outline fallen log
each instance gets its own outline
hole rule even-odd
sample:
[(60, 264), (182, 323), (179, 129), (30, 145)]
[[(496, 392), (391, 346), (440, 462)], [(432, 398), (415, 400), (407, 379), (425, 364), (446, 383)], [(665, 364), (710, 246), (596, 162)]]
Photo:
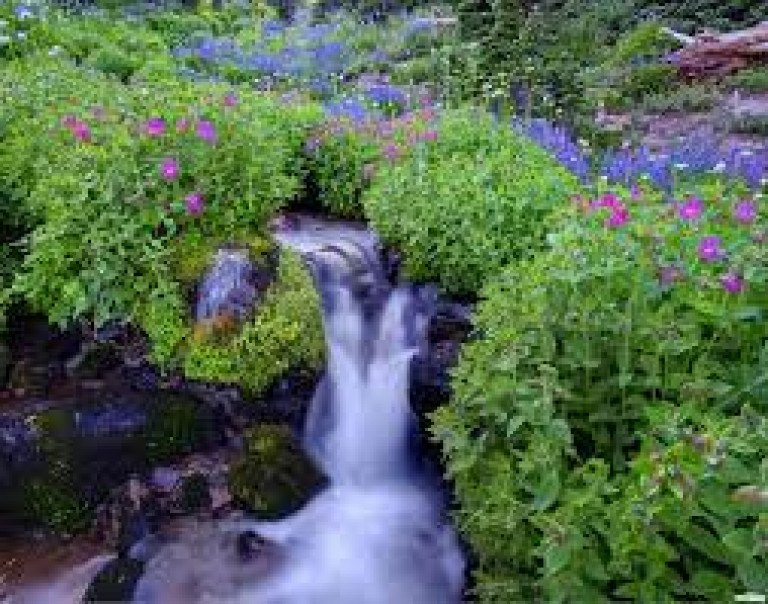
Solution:
[(699, 78), (709, 76), (721, 76), (729, 74), (754, 64), (768, 64), (768, 20), (754, 27), (730, 33), (704, 32), (691, 37), (668, 28), (664, 29), (665, 33), (684, 45), (683, 48), (667, 56), (667, 61), (676, 67), (681, 76), (688, 78)]

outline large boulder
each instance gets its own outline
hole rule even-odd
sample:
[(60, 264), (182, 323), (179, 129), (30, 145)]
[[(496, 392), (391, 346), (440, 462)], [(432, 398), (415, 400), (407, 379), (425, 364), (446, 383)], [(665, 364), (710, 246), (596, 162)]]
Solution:
[(325, 483), (324, 477), (303, 450), (299, 442), (290, 429), (284, 425), (259, 425), (244, 434), (244, 450), (242, 456), (232, 464), (229, 480), (231, 493), (242, 505), (261, 518), (271, 519), (288, 515), (303, 506)]

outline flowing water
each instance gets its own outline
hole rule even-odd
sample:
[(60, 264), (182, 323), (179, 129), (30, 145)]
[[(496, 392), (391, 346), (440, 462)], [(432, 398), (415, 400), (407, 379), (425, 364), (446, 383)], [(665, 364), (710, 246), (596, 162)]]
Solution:
[[(162, 548), (147, 562), (147, 570), (137, 587), (134, 600), (142, 604), (252, 603), (262, 604), (459, 604), (463, 585), (464, 561), (455, 534), (446, 519), (438, 481), (420, 456), (416, 442), (419, 428), (408, 402), (409, 365), (412, 357), (425, 343), (430, 304), (422, 289), (407, 285), (391, 287), (384, 278), (375, 237), (361, 228), (302, 219), (275, 232), (280, 243), (301, 253), (312, 270), (322, 301), (328, 353), (327, 371), (310, 406), (305, 429), (305, 447), (330, 479), (330, 486), (294, 515), (278, 522), (234, 521), (203, 524)], [(70, 577), (66, 587), (71, 590), (78, 577)], [(63, 598), (43, 602), (69, 602)]]

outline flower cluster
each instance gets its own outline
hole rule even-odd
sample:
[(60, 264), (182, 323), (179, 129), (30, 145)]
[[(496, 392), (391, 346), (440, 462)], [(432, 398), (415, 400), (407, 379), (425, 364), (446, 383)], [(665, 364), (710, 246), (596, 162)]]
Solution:
[(512, 127), (552, 154), (560, 164), (577, 176), (584, 185), (590, 181), (590, 165), (588, 156), (574, 141), (566, 129), (555, 125), (544, 119), (536, 119), (528, 121), (513, 117)]
[[(606, 191), (590, 201), (581, 195), (575, 195), (572, 200), (586, 215), (608, 211), (602, 223), (605, 228), (614, 229), (627, 226), (636, 210), (640, 218), (641, 226), (634, 233), (643, 237), (651, 236), (654, 242), (652, 248), (656, 250), (659, 283), (666, 288), (684, 279), (687, 273), (691, 272), (697, 261), (704, 267), (711, 267), (719, 284), (725, 291), (735, 294), (745, 290), (745, 282), (740, 270), (733, 264), (734, 256), (730, 251), (744, 245), (739, 243), (749, 239), (760, 244), (759, 229), (753, 230), (760, 220), (760, 207), (757, 198), (743, 198), (730, 203), (720, 200), (708, 202), (696, 195), (690, 195), (670, 205), (657, 201), (649, 201), (641, 189), (634, 187), (626, 200), (617, 191)], [(686, 252), (692, 245), (695, 259)], [(654, 227), (648, 231), (648, 219)], [(667, 245), (662, 249), (658, 246), (665, 241)], [(630, 207), (636, 208), (630, 213)]]

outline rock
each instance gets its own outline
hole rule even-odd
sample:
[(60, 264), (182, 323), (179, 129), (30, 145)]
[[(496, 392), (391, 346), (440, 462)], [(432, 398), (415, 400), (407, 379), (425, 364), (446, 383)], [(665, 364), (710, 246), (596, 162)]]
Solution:
[(9, 369), (12, 361), (10, 349), (7, 345), (0, 341), (0, 390), (2, 390), (6, 387)]
[(236, 499), (261, 518), (276, 518), (290, 514), (306, 503), (325, 484), (325, 479), (308, 456), (304, 452), (299, 442), (287, 427), (279, 425), (262, 425), (248, 431), (245, 435), (245, 450), (240, 458), (233, 463), (229, 478), (230, 490)]
[(50, 379), (49, 368), (44, 365), (35, 364), (31, 359), (22, 359), (13, 365), (10, 376), (9, 382), (9, 386), (19, 394), (30, 396), (45, 396), (48, 390)]
[(199, 330), (208, 331), (228, 330), (251, 315), (258, 300), (272, 282), (276, 274), (277, 262), (276, 252), (270, 252), (264, 268), (253, 263), (247, 249), (220, 249), (216, 254), (211, 268), (203, 277), (199, 285), (195, 310), (195, 318)]
[(118, 347), (110, 342), (90, 342), (83, 345), (81, 352), (66, 363), (67, 374), (72, 378), (85, 380), (101, 378), (108, 372), (120, 367), (122, 360)]
[(169, 467), (157, 467), (152, 470), (150, 481), (150, 486), (163, 494), (170, 494), (177, 486), (181, 480), (181, 474), (177, 469)]
[(82, 600), (83, 604), (93, 604), (109, 602), (129, 602), (133, 600), (135, 588), (144, 571), (144, 563), (129, 557), (117, 557), (105, 565), (91, 582)]
[(210, 509), (212, 500), (209, 485), (208, 479), (203, 473), (194, 473), (184, 479), (181, 490), (181, 507), (184, 513), (198, 513), (204, 510)]

